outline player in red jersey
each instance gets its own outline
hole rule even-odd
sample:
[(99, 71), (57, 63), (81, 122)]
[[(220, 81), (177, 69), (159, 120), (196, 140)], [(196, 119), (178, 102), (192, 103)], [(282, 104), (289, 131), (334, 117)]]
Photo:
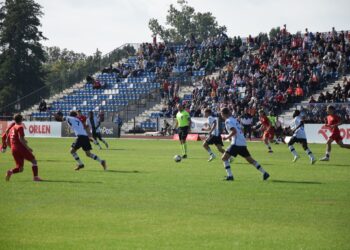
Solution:
[(4, 133), (2, 135), (2, 139), (1, 152), (4, 153), (6, 152), (6, 149), (8, 145), (7, 144), (7, 140), (10, 129), (15, 125), (15, 122), (12, 122), (6, 129)]
[(326, 154), (322, 159), (321, 157), (320, 161), (329, 161), (330, 157), (331, 149), (331, 145), (334, 140), (340, 147), (350, 149), (350, 145), (348, 144), (344, 144), (341, 137), (339, 127), (342, 123), (340, 117), (335, 114), (335, 107), (331, 105), (330, 104), (327, 108), (327, 113), (328, 115), (326, 119), (326, 123), (325, 126), (331, 130), (331, 134), (328, 139), (327, 142)]
[(259, 110), (259, 123), (253, 128), (256, 129), (262, 126), (263, 134), (263, 140), (268, 149), (269, 154), (270, 153), (273, 153), (272, 149), (270, 145), (270, 142), (272, 142), (274, 138), (274, 128), (271, 123), (264, 110)]
[(8, 134), (8, 145), (10, 145), (11, 149), (16, 165), (16, 167), (12, 169), (7, 171), (6, 181), (9, 181), (12, 175), (18, 173), (23, 172), (24, 160), (28, 160), (32, 163), (33, 179), (35, 181), (42, 181), (38, 175), (38, 168), (36, 159), (32, 153), (32, 149), (27, 145), (27, 142), (24, 137), (24, 128), (22, 124), (23, 117), (19, 114), (14, 115), (15, 124), (10, 130)]

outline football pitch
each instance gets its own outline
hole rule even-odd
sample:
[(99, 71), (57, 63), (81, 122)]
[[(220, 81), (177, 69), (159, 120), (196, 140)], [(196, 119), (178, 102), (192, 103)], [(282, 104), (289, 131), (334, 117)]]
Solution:
[[(39, 174), (45, 181), (41, 183), (33, 182), (30, 164), (26, 163), (24, 172), (13, 176), (8, 184), (3, 178), (8, 168), (14, 166), (10, 152), (0, 155), (0, 249), (225, 249), (350, 249), (350, 151), (334, 146), (330, 162), (318, 162), (312, 166), (300, 145), (294, 146), (302, 158), (296, 163), (291, 163), (292, 157), (286, 145), (273, 145), (274, 154), (268, 154), (262, 143), (249, 143), (248, 147), (252, 155), (272, 175), (268, 181), (262, 181), (261, 173), (238, 157), (231, 166), (235, 177), (235, 182), (222, 181), (226, 171), (219, 157), (212, 162), (207, 163), (208, 155), (203, 149), (200, 142), (189, 142), (189, 158), (177, 163), (173, 161), (173, 156), (180, 153), (180, 145), (174, 141), (142, 140), (109, 140), (110, 150), (97, 150), (95, 146), (93, 152), (106, 160), (110, 171), (104, 172), (98, 162), (88, 159), (80, 149), (78, 154), (85, 164), (85, 168), (78, 172), (74, 171), (75, 161), (68, 151), (73, 139), (29, 139), (29, 144), (33, 149), (39, 164)], [(310, 148), (318, 159), (324, 154), (325, 145), (310, 144)]]

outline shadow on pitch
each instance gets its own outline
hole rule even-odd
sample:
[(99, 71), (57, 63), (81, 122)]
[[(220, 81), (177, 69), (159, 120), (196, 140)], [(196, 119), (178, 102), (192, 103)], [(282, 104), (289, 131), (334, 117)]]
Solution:
[(271, 180), (271, 182), (278, 183), (282, 183), (297, 184), (323, 184), (320, 182), (304, 181), (296, 181), (280, 180)]
[[(110, 169), (104, 172), (109, 173), (109, 172), (114, 173), (129, 174), (137, 174), (142, 173), (142, 172), (135, 170), (110, 170)], [(102, 172), (99, 170), (86, 170), (89, 172)]]
[(100, 182), (84, 181), (77, 181), (61, 180), (42, 180), (42, 182), (55, 183), (64, 183), (79, 184), (101, 184), (104, 182)]
[(126, 149), (119, 148), (121, 149), (117, 148), (107, 148), (109, 149), (105, 149), (103, 150), (110, 151), (125, 151)]

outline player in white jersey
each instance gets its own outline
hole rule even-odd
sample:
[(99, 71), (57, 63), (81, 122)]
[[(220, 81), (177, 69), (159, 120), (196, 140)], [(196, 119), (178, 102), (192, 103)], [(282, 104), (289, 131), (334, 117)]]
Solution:
[(317, 161), (316, 160), (311, 151), (308, 147), (307, 139), (304, 127), (304, 123), (302, 115), (301, 115), (299, 110), (295, 110), (293, 114), (293, 120), (290, 127), (291, 127), (293, 134), (293, 135), (288, 143), (288, 146), (290, 150), (294, 157), (293, 162), (296, 162), (299, 158), (299, 156), (293, 146), (294, 143), (300, 143), (310, 159), (310, 163), (313, 164)]
[(88, 118), (86, 122), (87, 127), (89, 128), (92, 135), (94, 144), (98, 146), (100, 150), (101, 149), (102, 149), (98, 141), (98, 139), (104, 143), (107, 149), (108, 147), (108, 143), (102, 138), (100, 128), (101, 123), (99, 119), (95, 116), (94, 115), (93, 111), (90, 111), (89, 114)]
[(204, 149), (209, 152), (209, 162), (216, 158), (216, 156), (211, 150), (209, 145), (213, 145), (213, 144), (217, 147), (218, 151), (222, 153), (222, 155), (225, 151), (223, 148), (224, 145), (221, 136), (219, 132), (217, 118), (213, 117), (211, 109), (207, 108), (204, 112), (205, 117), (208, 119), (208, 127), (202, 129), (202, 131), (209, 131), (209, 136), (207, 139), (203, 144)]
[(90, 152), (92, 148), (89, 139), (88, 135), (84, 126), (82, 122), (77, 117), (77, 112), (75, 111), (71, 111), (69, 116), (65, 117), (60, 116), (56, 116), (56, 120), (62, 121), (65, 120), (74, 132), (77, 138), (76, 139), (74, 143), (72, 144), (70, 152), (78, 164), (75, 170), (79, 170), (85, 167), (83, 163), (80, 159), (77, 153), (77, 150), (81, 148), (83, 149), (87, 157), (89, 157), (99, 162), (106, 171), (107, 169), (106, 160), (101, 160), (98, 156)]
[(234, 179), (231, 169), (229, 160), (231, 156), (235, 157), (239, 155), (246, 159), (248, 163), (252, 164), (255, 168), (261, 172), (263, 176), (263, 180), (267, 180), (270, 176), (261, 166), (257, 161), (252, 158), (247, 148), (246, 140), (242, 131), (240, 123), (233, 117), (231, 115), (231, 111), (227, 108), (223, 108), (221, 111), (221, 115), (225, 122), (225, 127), (229, 134), (222, 139), (226, 140), (231, 139), (231, 144), (222, 157), (222, 161), (224, 162), (224, 166), (226, 170), (227, 176), (224, 180), (233, 181)]

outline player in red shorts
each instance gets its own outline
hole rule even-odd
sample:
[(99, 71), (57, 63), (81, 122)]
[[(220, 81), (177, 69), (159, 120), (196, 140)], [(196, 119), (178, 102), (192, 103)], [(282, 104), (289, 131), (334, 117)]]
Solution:
[(329, 161), (330, 157), (331, 149), (331, 145), (334, 140), (340, 147), (350, 149), (350, 145), (348, 144), (344, 144), (341, 137), (339, 127), (342, 123), (340, 117), (335, 114), (335, 107), (331, 105), (330, 104), (327, 108), (327, 114), (328, 114), (325, 126), (331, 130), (331, 132), (332, 132), (327, 141), (326, 155), (322, 158), (321, 157), (320, 161)]
[(23, 117), (19, 114), (14, 115), (15, 125), (11, 128), (9, 132), (7, 141), (11, 148), (12, 154), (16, 163), (16, 167), (12, 169), (7, 171), (6, 181), (9, 181), (12, 175), (23, 171), (24, 160), (29, 160), (32, 164), (32, 169), (34, 178), (32, 179), (35, 181), (42, 181), (38, 175), (38, 168), (36, 159), (32, 153), (32, 149), (27, 145), (27, 142), (24, 137), (24, 129), (22, 123)]
[(273, 153), (272, 149), (270, 145), (270, 142), (272, 142), (274, 138), (274, 127), (273, 127), (264, 110), (259, 110), (259, 123), (253, 128), (256, 129), (262, 126), (263, 134), (263, 140), (268, 149), (269, 154), (270, 153)]
[(8, 145), (7, 144), (7, 140), (10, 129), (15, 125), (15, 122), (12, 122), (6, 129), (4, 133), (2, 135), (2, 139), (1, 152), (4, 153), (6, 152), (6, 149)]

